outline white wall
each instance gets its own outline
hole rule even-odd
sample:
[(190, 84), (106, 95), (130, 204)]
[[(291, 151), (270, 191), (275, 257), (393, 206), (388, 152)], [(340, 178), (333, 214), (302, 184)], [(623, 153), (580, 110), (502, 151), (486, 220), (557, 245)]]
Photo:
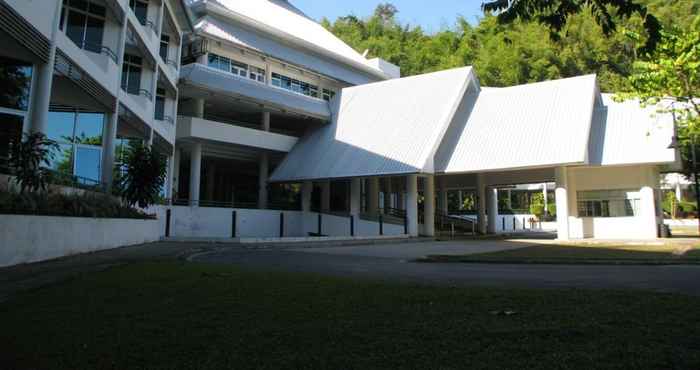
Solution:
[(608, 239), (653, 239), (657, 237), (657, 219), (656, 204), (654, 198), (647, 198), (642, 191), (638, 210), (639, 214), (633, 217), (578, 217), (577, 210), (577, 191), (606, 190), (620, 190), (627, 189), (640, 191), (644, 187), (655, 189), (659, 187), (658, 174), (655, 166), (644, 166), (594, 167), (569, 168), (569, 186), (567, 190), (569, 202), (569, 237), (575, 239), (587, 238)]
[(0, 267), (42, 261), (77, 254), (97, 251), (157, 241), (162, 236), (158, 220), (106, 219), (63, 217), (7, 215), (0, 215)]

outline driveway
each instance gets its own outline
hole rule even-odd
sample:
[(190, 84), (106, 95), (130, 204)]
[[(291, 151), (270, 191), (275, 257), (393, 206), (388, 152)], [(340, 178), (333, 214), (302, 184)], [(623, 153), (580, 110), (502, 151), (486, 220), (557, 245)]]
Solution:
[(449, 285), (472, 285), (502, 287), (622, 289), (642, 289), (700, 295), (700, 266), (677, 266), (530, 265), (439, 263), (419, 263), (410, 261), (428, 254), (462, 254), (511, 249), (532, 245), (527, 241), (521, 241), (474, 240), (470, 241), (406, 243), (377, 245), (321, 248), (269, 249), (224, 248), (192, 256), (189, 260), (196, 262), (233, 265), (251, 269), (268, 269), (299, 272), (309, 272), (340, 276), (418, 283)]

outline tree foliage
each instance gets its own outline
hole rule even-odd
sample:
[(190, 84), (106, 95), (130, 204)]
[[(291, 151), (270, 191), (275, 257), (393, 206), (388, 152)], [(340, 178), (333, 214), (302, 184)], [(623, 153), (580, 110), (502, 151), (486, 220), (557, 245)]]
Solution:
[(130, 206), (138, 205), (139, 207), (144, 208), (156, 203), (158, 200), (159, 194), (165, 183), (167, 162), (165, 157), (154, 151), (149, 147), (140, 144), (131, 146), (126, 154), (125, 161), (126, 173), (121, 178), (121, 182), (122, 196)]
[(18, 141), (12, 144), (12, 153), (9, 159), (9, 165), (12, 173), (15, 177), (14, 181), (20, 186), (20, 193), (23, 194), (28, 190), (34, 192), (41, 190), (45, 191), (51, 174), (47, 167), (49, 167), (53, 156), (53, 151), (57, 149), (58, 145), (54, 141), (47, 138), (45, 134), (38, 132), (24, 134), (24, 140)]
[[(474, 67), (483, 86), (506, 86), (593, 73), (597, 74), (602, 91), (609, 92), (627, 91), (631, 88), (627, 78), (632, 72), (633, 64), (638, 58), (638, 42), (626, 36), (630, 32), (645, 34), (644, 19), (636, 13), (622, 18), (616, 13), (612, 13), (617, 28), (606, 35), (598, 24), (591, 8), (583, 7), (581, 12), (567, 17), (567, 21), (556, 39), (549, 38), (551, 30), (543, 24), (518, 19), (506, 24), (499, 22), (498, 17), (487, 13), (476, 24), (471, 24), (461, 17), (456, 18), (454, 25), (431, 34), (424, 31), (421, 27), (400, 23), (394, 15), (401, 10), (394, 7), (388, 13), (384, 7), (365, 19), (354, 16), (341, 17), (332, 22), (326, 19), (322, 20), (323, 25), (341, 39), (361, 53), (368, 49), (369, 57), (380, 57), (401, 67), (402, 75), (406, 76), (470, 65)], [(664, 26), (691, 24), (693, 14), (700, 12), (700, 0), (641, 0), (650, 13), (655, 14)]]
[(535, 20), (551, 29), (550, 35), (554, 40), (558, 40), (561, 32), (565, 27), (570, 18), (587, 10), (589, 11), (606, 36), (612, 35), (617, 29), (618, 19), (627, 19), (636, 14), (642, 18), (644, 27), (648, 37), (643, 50), (650, 51), (655, 49), (656, 44), (660, 38), (661, 25), (657, 18), (648, 11), (646, 6), (633, 0), (492, 0), (483, 4), (482, 8), (488, 12), (498, 12), (498, 21), (505, 24), (512, 23), (518, 19), (528, 22)]

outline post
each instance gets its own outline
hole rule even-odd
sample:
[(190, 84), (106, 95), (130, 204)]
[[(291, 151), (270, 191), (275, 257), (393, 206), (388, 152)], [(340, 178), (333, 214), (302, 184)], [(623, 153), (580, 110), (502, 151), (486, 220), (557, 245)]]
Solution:
[(495, 235), (496, 231), (497, 225), (496, 225), (498, 214), (498, 188), (493, 188), (487, 192), (488, 214), (488, 232)]
[(544, 205), (544, 215), (547, 216), (548, 214), (548, 194), (547, 183), (542, 183), (543, 187)]
[(430, 175), (425, 177), (424, 202), (424, 229), (426, 236), (435, 236), (435, 187), (434, 176)]
[(556, 187), (555, 193), (557, 213), (556, 211), (558, 238), (560, 240), (569, 240), (570, 236), (569, 229), (569, 218), (568, 195), (568, 169), (565, 167), (559, 167), (555, 169)]
[(258, 209), (267, 209), (268, 197), (267, 181), (269, 174), (269, 158), (268, 153), (261, 153), (259, 160), (259, 166), (258, 185), (259, 189), (258, 196)]
[(232, 238), (236, 238), (237, 236), (237, 211), (233, 210), (232, 213), (232, 225), (231, 223), (232, 231)]
[(321, 236), (322, 234), (322, 215), (320, 212), (318, 215), (317, 221), (318, 235)]
[(375, 177), (368, 178), (367, 195), (367, 212), (370, 214), (376, 214), (378, 210), (378, 204), (379, 182), (379, 178)]
[(280, 232), (280, 238), (283, 238), (284, 236), (284, 214), (282, 211), (280, 214), (280, 223), (279, 228)]
[(170, 237), (171, 229), (171, 209), (167, 209), (166, 212), (166, 217), (165, 234), (165, 238)]
[(313, 188), (313, 183), (310, 181), (303, 181), (301, 190), (302, 194), (301, 196), (302, 200), (302, 212), (311, 212), (311, 204)]
[[(115, 109), (115, 111), (107, 115), (103, 134), (103, 152), (101, 166), (102, 171), (101, 182), (105, 184), (107, 192), (111, 193), (113, 178), (115, 155), (115, 150), (118, 121), (118, 113)], [(173, 171), (169, 171), (169, 177), (172, 177), (170, 175)]]
[(329, 179), (325, 181), (321, 182), (321, 212), (325, 213), (329, 213), (330, 211), (331, 188), (331, 184)]
[(189, 198), (191, 206), (198, 206), (200, 198), (200, 182), (201, 172), (202, 150), (202, 143), (194, 143), (191, 150), (190, 161), (190, 191)]
[(381, 214), (380, 213), (378, 217), (379, 225), (379, 236), (384, 235), (383, 226), (383, 215)]
[(350, 185), (350, 215), (359, 215), (361, 211), (361, 178), (352, 178)]
[(353, 238), (355, 235), (355, 217), (354, 215), (350, 215), (350, 234)]
[(407, 200), (406, 213), (408, 228), (408, 234), (413, 237), (418, 237), (418, 202), (417, 179), (417, 175), (413, 175), (408, 175), (406, 178)]

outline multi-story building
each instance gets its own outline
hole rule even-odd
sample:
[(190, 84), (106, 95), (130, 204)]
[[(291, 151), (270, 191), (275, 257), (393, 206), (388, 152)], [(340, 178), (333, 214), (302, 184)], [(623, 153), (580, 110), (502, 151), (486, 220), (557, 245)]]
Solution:
[(61, 145), (54, 157), (52, 167), (56, 170), (73, 176), (83, 183), (111, 185), (122, 151), (123, 143), (129, 140), (143, 140), (171, 159), (175, 143), (175, 119), (177, 112), (179, 64), (183, 34), (192, 28), (181, 0), (1, 0), (0, 5), (0, 34), (4, 47), (0, 49), (0, 59), (2, 100), (0, 104), (0, 157), (6, 157), (9, 141), (30, 130), (42, 132)]
[(194, 22), (194, 33), (185, 48), (184, 62), (180, 76), (180, 103), (177, 133), (175, 169), (175, 200), (194, 205), (233, 205), (241, 207), (287, 207), (299, 198), (289, 194), (289, 187), (267, 184), (268, 175), (308, 130), (327, 124), (331, 119), (330, 101), (342, 88), (399, 77), (399, 68), (379, 59), (368, 60), (285, 0), (259, 1), (193, 0), (188, 3)]

